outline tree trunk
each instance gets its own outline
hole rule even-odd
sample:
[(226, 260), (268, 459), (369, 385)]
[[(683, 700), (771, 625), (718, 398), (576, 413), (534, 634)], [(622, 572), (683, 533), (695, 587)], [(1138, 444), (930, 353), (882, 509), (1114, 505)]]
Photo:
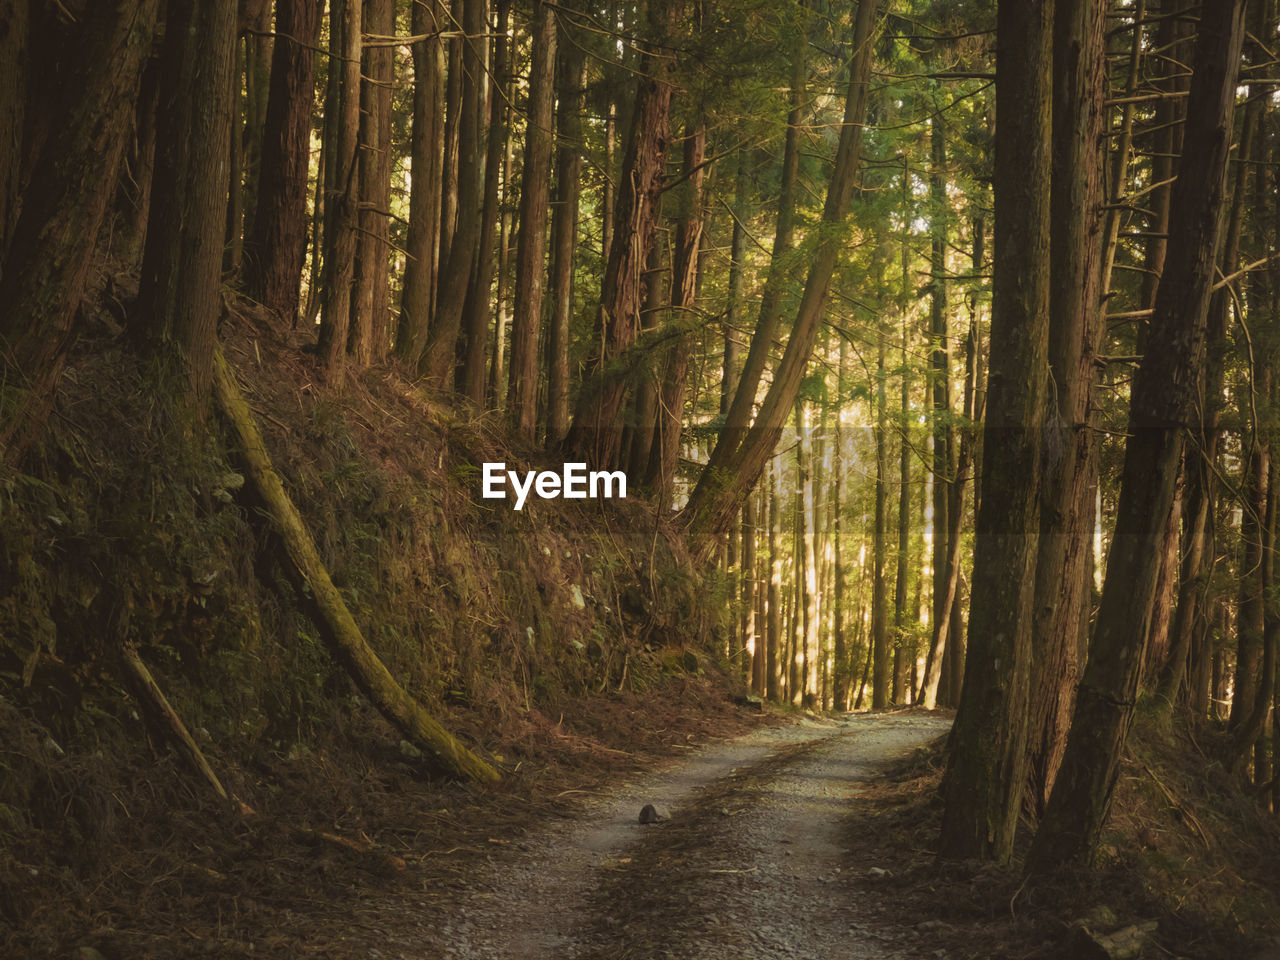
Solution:
[(161, 97), (157, 136), (157, 168), (139, 284), (137, 333), (155, 349), (172, 355), (185, 370), (194, 399), (202, 405), (210, 389), (217, 320), (221, 307), (220, 286), (227, 197), (225, 158), (232, 127), (234, 50), (236, 42), (237, 0), (218, 0), (189, 7), (180, 4), (169, 9), (161, 71)]
[(703, 554), (730, 523), (777, 445), (788, 413), (796, 397), (817, 338), (831, 280), (843, 246), (842, 233), (836, 226), (844, 222), (859, 172), (870, 73), (877, 23), (878, 0), (860, 0), (854, 20), (852, 42), (853, 53), (844, 115), (833, 168), (812, 261), (785, 352), (749, 433), (723, 469), (705, 468), (685, 510), (685, 522), (695, 541), (694, 550)]
[[(619, 462), (626, 380), (613, 365), (635, 341), (640, 328), (640, 285), (636, 281), (653, 245), (669, 138), (669, 110), (673, 91), (670, 58), (665, 54), (658, 56), (646, 54), (641, 66), (641, 77), (615, 208), (612, 242), (602, 282), (598, 324), (604, 332), (600, 353), (589, 363), (587, 379), (579, 393), (565, 446), (575, 459), (584, 460), (598, 469), (613, 469)], [(661, 44), (671, 33), (683, 10), (683, 3), (649, 4), (651, 42)]]
[(887, 622), (887, 586), (885, 580), (885, 568), (888, 550), (887, 511), (888, 456), (886, 379), (884, 338), (880, 336), (878, 350), (875, 423), (876, 464), (874, 520), (872, 554), (873, 558), (870, 645), (873, 652), (872, 709), (884, 709), (890, 702), (890, 647)]
[[(143, 69), (155, 33), (156, 0), (114, 0), (89, 6), (70, 36), (58, 39), (75, 53), (69, 57), (66, 81), (50, 94), (56, 105), (55, 121), (45, 151), (58, 162), (36, 163), (22, 198), (21, 214), (8, 225), (9, 245), (0, 273), (0, 344), (0, 462), (15, 463), (46, 420), (74, 333), (74, 320), (103, 218), (113, 192)], [(11, 14), (20, 18), (23, 8), (14, 7)], [(20, 24), (10, 20), (10, 29), (20, 29)]]
[[(355, 280), (348, 348), (351, 362), (361, 369), (385, 359), (390, 348), (389, 227), (393, 61), (393, 47), (373, 45), (364, 50), (361, 92), (360, 143), (358, 148), (359, 214), (355, 261)], [(364, 0), (363, 29), (365, 33), (384, 36), (394, 33), (393, 0)]]
[(341, 384), (344, 375), (353, 287), (358, 205), (357, 147), (359, 138), (362, 32), (362, 0), (331, 0), (330, 49), (340, 51), (340, 58), (332, 58), (330, 69), (337, 77), (333, 95), (328, 98), (335, 115), (325, 117), (326, 128), (332, 126), (332, 150), (328, 159), (332, 166), (333, 189), (327, 198), (325, 270), (322, 282), (324, 287), (318, 351), (331, 379)]
[(244, 270), (246, 292), (287, 321), (291, 328), (297, 324), (300, 280), (306, 253), (307, 229), (307, 197), (311, 125), (314, 98), (315, 54), (312, 50), (318, 35), (324, 0), (277, 0), (276, 32), (257, 193), (257, 205)]
[(670, 509), (683, 429), (685, 398), (692, 335), (690, 329), (695, 308), (705, 210), (703, 196), (706, 125), (700, 122), (687, 136), (684, 144), (681, 205), (677, 228), (672, 270), (670, 323), (680, 332), (667, 348), (665, 370), (657, 407), (656, 447), (651, 453), (653, 468), (650, 472), (661, 511)]
[[(910, 286), (907, 243), (904, 235), (902, 246), (903, 286), (903, 306), (900, 380), (898, 518), (894, 607), (895, 620), (891, 703), (904, 706), (909, 699), (908, 673), (914, 670), (910, 649), (909, 622), (912, 618), (908, 596), (910, 565), (911, 446), (908, 433), (910, 417), (910, 379), (908, 359), (908, 326), (905, 308)], [(908, 189), (909, 177), (904, 163), (903, 178), (904, 201)], [(910, 214), (904, 205), (904, 224), (910, 224)]]
[[(1213, 565), (1213, 517), (1217, 494), (1217, 477), (1213, 467), (1217, 461), (1225, 370), (1226, 335), (1232, 290), (1226, 286), (1212, 294), (1206, 328), (1206, 371), (1198, 408), (1200, 412), (1196, 447), (1184, 453), (1183, 538), (1181, 577), (1168, 654), (1157, 688), (1157, 710), (1167, 719), (1182, 688), (1192, 650), (1197, 625), (1206, 618), (1210, 575)], [(1234, 272), (1238, 261), (1244, 206), (1263, 101), (1251, 99), (1245, 109), (1230, 213), (1223, 243), (1220, 271), (1224, 276)]]
[(543, 0), (536, 0), (534, 17), (533, 59), (530, 74), (529, 113), (521, 190), (514, 298), (515, 304), (511, 332), (511, 356), (507, 412), (519, 435), (532, 439), (537, 419), (539, 337), (541, 329), (545, 266), (546, 227), (553, 138), (552, 133), (556, 47), (556, 25), (554, 7)]
[(1135, 376), (1131, 392), (1129, 432), (1116, 523), (1090, 657), (1081, 682), (1066, 752), (1039, 832), (1029, 855), (1029, 869), (1044, 871), (1092, 855), (1108, 811), (1133, 710), (1159, 560), (1159, 538), (1172, 505), (1185, 425), (1192, 415), (1201, 369), (1206, 314), (1214, 276), (1243, 25), (1244, 0), (1226, 0), (1203, 8), (1188, 106), (1183, 164), (1173, 189), (1166, 267), (1151, 320), (1149, 348)]
[(942, 857), (1006, 860), (1011, 856), (1026, 767), (1026, 720), (1046, 382), (1049, 321), (1049, 225), (1051, 126), (1050, 54), (1053, 29), (1052, 3), (1045, 0), (1003, 0), (998, 4), (997, 125), (995, 135), (995, 247), (989, 388), (990, 404), (984, 428), (984, 448), (1001, 452), (983, 465), (970, 608), (968, 654), (963, 692), (953, 731), (953, 750), (942, 785), (945, 807), (939, 846)]
[[(440, 166), (439, 117), (436, 107), (440, 50), (440, 42), (433, 37), (416, 42), (412, 49), (414, 72), (412, 111), (410, 204), (406, 262), (395, 348), (396, 355), (411, 369), (417, 369), (425, 345), (430, 323), (432, 292), (435, 288), (439, 235)], [(421, 0), (412, 4), (411, 32), (417, 37), (431, 34), (438, 30), (438, 0)]]
[(569, 40), (560, 45), (561, 55), (557, 70), (559, 92), (556, 202), (552, 222), (551, 317), (548, 351), (547, 447), (556, 447), (562, 442), (569, 426), (570, 374), (569, 360), (570, 326), (573, 310), (574, 259), (582, 166), (582, 112), (586, 78), (584, 53), (577, 44)]
[(780, 482), (779, 471), (775, 461), (770, 461), (770, 482), (768, 486), (768, 527), (769, 573), (767, 611), (766, 697), (771, 702), (779, 702), (779, 649), (782, 625), (780, 604), (781, 600), (782, 563), (778, 541), (778, 529), (779, 525), (778, 504)]
[(466, 36), (462, 43), (460, 70), (462, 75), (457, 127), (458, 145), (455, 216), (456, 228), (449, 242), (447, 260), (443, 260), (445, 226), (442, 218), (441, 237), (442, 259), (447, 265), (442, 272), (427, 346), (421, 361), (422, 372), (436, 383), (444, 386), (453, 385), (462, 317), (480, 235), (481, 181), (478, 158), (480, 139), (480, 89), (483, 82), (484, 0), (461, 0), (462, 26)]
[(1099, 147), (1104, 119), (1105, 50), (1103, 38), (1107, 5), (1099, 0), (1057, 4), (1054, 27), (1053, 145), (1050, 238), (1051, 257), (1048, 359), (1054, 390), (1049, 391), (1046, 436), (1051, 452), (1045, 459), (1040, 496), (1039, 544), (1036, 555), (1028, 739), (1028, 774), (1026, 802), (1037, 817), (1047, 801), (1067, 737), (1077, 678), (1082, 664), (1081, 623), (1088, 620), (1090, 591), (1084, 562), (1092, 532), (1092, 481), (1097, 472), (1095, 435), (1091, 427), (1097, 351), (1102, 328), (1098, 283), (1100, 278), (1102, 156)]
[(499, 184), (508, 143), (506, 92), (510, 85), (509, 56), (507, 46), (511, 0), (497, 0), (497, 26), (492, 46), (492, 89), (490, 94), (480, 235), (473, 281), (468, 292), (463, 324), (465, 339), (460, 391), (478, 410), (484, 408), (491, 309), (491, 294), (499, 218)]

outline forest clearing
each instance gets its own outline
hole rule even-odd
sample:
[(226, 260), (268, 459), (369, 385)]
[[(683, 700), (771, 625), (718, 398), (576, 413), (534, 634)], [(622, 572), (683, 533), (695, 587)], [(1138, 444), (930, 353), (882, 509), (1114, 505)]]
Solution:
[(1280, 955), (1280, 563), (1280, 375), (1280, 4), (1260, 0), (5, 0), (0, 1), (0, 957), (665, 958), (1259, 958)]

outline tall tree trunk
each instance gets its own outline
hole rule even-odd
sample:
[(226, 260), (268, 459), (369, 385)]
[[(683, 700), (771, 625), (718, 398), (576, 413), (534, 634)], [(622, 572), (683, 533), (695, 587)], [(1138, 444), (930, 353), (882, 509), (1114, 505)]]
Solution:
[(690, 330), (695, 307), (705, 211), (703, 196), (706, 125), (700, 122), (686, 137), (683, 155), (681, 210), (678, 220), (672, 270), (671, 299), (671, 322), (680, 333), (674, 337), (666, 352), (666, 361), (657, 410), (656, 448), (651, 453), (653, 468), (650, 472), (661, 510), (670, 509), (675, 473), (679, 458), (692, 334)]
[(748, 667), (747, 675), (751, 688), (762, 694), (763, 667), (764, 661), (761, 655), (756, 614), (756, 531), (758, 497), (752, 496), (745, 505), (742, 521), (742, 531), (740, 575), (740, 604), (743, 614), (742, 647), (745, 659), (749, 651), (751, 659), (744, 664)]
[(326, 127), (333, 130), (329, 158), (332, 169), (333, 187), (327, 198), (325, 270), (322, 283), (324, 287), (318, 351), (332, 381), (341, 384), (344, 375), (353, 286), (358, 206), (357, 150), (359, 137), (360, 73), (362, 42), (362, 0), (331, 0), (330, 48), (340, 52), (340, 56), (331, 58), (331, 72), (337, 75), (328, 103), (334, 114), (325, 118)]
[[(909, 433), (911, 384), (908, 360), (908, 328), (906, 305), (910, 290), (910, 281), (907, 245), (905, 235), (902, 244), (903, 315), (902, 319), (899, 430), (898, 518), (894, 606), (895, 622), (891, 703), (903, 706), (909, 699), (908, 673), (914, 670), (909, 633), (909, 622), (912, 617), (908, 595), (908, 584), (910, 569), (911, 507), (911, 451)], [(904, 160), (903, 181), (904, 201), (908, 190), (909, 179)], [(910, 215), (904, 204), (904, 225), (910, 225)]]
[[(611, 246), (602, 283), (599, 314), (603, 337), (600, 354), (590, 362), (587, 381), (580, 390), (565, 446), (573, 456), (601, 469), (610, 469), (619, 463), (626, 380), (614, 367), (619, 357), (634, 343), (640, 328), (640, 286), (636, 281), (653, 245), (657, 222), (657, 202), (661, 192), (669, 137), (669, 115), (672, 90), (670, 57), (664, 53), (658, 56), (646, 54), (641, 66), (641, 77), (618, 193)], [(671, 34), (683, 10), (683, 3), (649, 4), (651, 42), (661, 45)]]
[[(355, 262), (355, 280), (348, 348), (351, 361), (360, 369), (385, 359), (390, 347), (389, 224), (391, 161), (391, 120), (393, 69), (393, 48), (382, 45), (370, 45), (364, 51), (361, 96), (360, 141), (358, 149), (359, 215)], [(385, 36), (394, 33), (393, 0), (364, 0), (363, 29), (366, 34)]]
[(495, 254), (499, 240), (499, 185), (508, 143), (506, 92), (510, 85), (509, 56), (507, 46), (511, 0), (497, 0), (497, 25), (492, 46), (492, 89), (490, 94), (482, 209), (477, 257), (472, 283), (468, 291), (463, 323), (465, 340), (460, 391), (478, 410), (484, 407), (491, 309), (491, 292)]
[(155, 348), (173, 356), (185, 369), (194, 399), (203, 404), (212, 384), (216, 323), (221, 307), (220, 287), (227, 193), (225, 161), (233, 112), (233, 71), (237, 8), (236, 0), (218, 0), (189, 7), (180, 4), (170, 7), (161, 67), (162, 89), (157, 136), (157, 168), (138, 292), (138, 334)]
[(533, 59), (530, 74), (529, 112), (521, 191), (516, 265), (515, 304), (511, 333), (511, 356), (508, 412), (517, 431), (526, 438), (533, 438), (537, 416), (539, 337), (541, 329), (545, 266), (546, 226), (552, 150), (552, 131), (556, 45), (555, 8), (544, 0), (536, 0), (534, 16)]
[(831, 281), (843, 244), (835, 226), (844, 222), (859, 172), (870, 73), (877, 20), (878, 0), (860, 0), (853, 25), (852, 46), (853, 50), (844, 116), (825, 204), (811, 264), (786, 349), (754, 423), (743, 442), (723, 469), (704, 468), (685, 513), (685, 522), (695, 541), (695, 550), (702, 554), (733, 519), (779, 440), (788, 413), (796, 397), (817, 337)]
[(833, 709), (843, 712), (849, 708), (850, 674), (850, 661), (845, 631), (845, 617), (846, 591), (844, 563), (845, 559), (843, 539), (844, 479), (845, 472), (843, 422), (844, 387), (847, 370), (848, 342), (842, 337), (840, 341), (837, 380), (833, 454), (832, 458), (833, 482), (831, 513), (833, 583), (832, 606), (832, 633), (833, 649), (832, 686)]
[(324, 0), (276, 0), (276, 31), (257, 192), (257, 206), (244, 269), (245, 291), (290, 324), (296, 327), (299, 302), (299, 285), (306, 254), (308, 170), (315, 81), (315, 55), (312, 49), (317, 39)]
[(953, 749), (942, 786), (945, 805), (939, 849), (943, 857), (1007, 860), (1011, 855), (1026, 767), (1026, 723), (1046, 380), (1049, 321), (1049, 221), (1051, 130), (1050, 61), (1053, 29), (1052, 0), (999, 0), (997, 21), (998, 69), (995, 145), (995, 246), (989, 390), (990, 405), (985, 424), (985, 448), (1001, 452), (983, 464), (970, 608), (968, 654), (963, 692), (954, 728)]
[(8, 249), (8, 240), (17, 219), (28, 74), (28, 40), (30, 28), (29, 0), (13, 0), (0, 8), (0, 265), (4, 262)]
[(573, 312), (574, 259), (582, 166), (582, 112), (586, 77), (584, 51), (570, 40), (560, 44), (560, 61), (557, 67), (559, 94), (556, 169), (557, 173), (556, 200), (552, 224), (551, 313), (548, 348), (547, 445), (552, 448), (560, 444), (568, 430), (570, 379), (569, 355), (570, 323)]
[(779, 702), (779, 650), (782, 626), (781, 607), (782, 562), (778, 541), (779, 516), (778, 505), (780, 483), (779, 468), (775, 461), (770, 461), (770, 474), (768, 488), (768, 527), (769, 577), (767, 593), (766, 697), (771, 702)]
[(738, 169), (736, 178), (730, 246), (730, 256), (724, 326), (724, 345), (720, 391), (720, 415), (727, 416), (740, 376), (741, 356), (741, 333), (739, 329), (745, 300), (745, 277), (743, 267), (746, 242), (746, 230), (742, 218), (748, 214), (745, 207), (749, 187), (747, 177), (747, 151), (740, 148), (738, 156)]
[(1083, 652), (1080, 641), (1082, 618), (1087, 624), (1091, 592), (1084, 563), (1093, 529), (1092, 480), (1096, 473), (1096, 444), (1091, 426), (1097, 350), (1102, 327), (1098, 284), (1100, 279), (1102, 157), (1099, 146), (1104, 120), (1105, 50), (1103, 40), (1107, 5), (1099, 0), (1057, 3), (1054, 27), (1053, 145), (1050, 238), (1051, 257), (1048, 358), (1054, 389), (1049, 392), (1046, 438), (1052, 452), (1045, 459), (1040, 497), (1039, 543), (1036, 555), (1028, 739), (1028, 804), (1037, 817), (1046, 803), (1065, 744)]
[(1166, 267), (1151, 320), (1149, 348), (1135, 376), (1131, 392), (1129, 433), (1115, 529), (1090, 657), (1081, 682), (1066, 753), (1029, 860), (1030, 869), (1042, 871), (1092, 854), (1108, 812), (1133, 711), (1159, 560), (1158, 541), (1172, 505), (1185, 425), (1191, 416), (1201, 371), (1206, 314), (1214, 276), (1243, 25), (1244, 0), (1226, 0), (1203, 8), (1187, 112), (1185, 145), (1181, 169), (1173, 189)]
[[(439, 229), (440, 172), (439, 115), (436, 107), (439, 64), (441, 54), (439, 40), (429, 37), (414, 43), (412, 50), (414, 73), (410, 173), (410, 204), (406, 262), (395, 348), (396, 355), (412, 369), (416, 369), (425, 346), (430, 323), (432, 292), (435, 286)], [(412, 4), (411, 31), (416, 36), (426, 36), (440, 29), (438, 0), (419, 0)]]
[[(453, 385), (462, 316), (480, 234), (481, 180), (477, 159), (480, 142), (480, 90), (483, 82), (484, 0), (461, 0), (461, 23), (465, 34), (459, 68), (462, 75), (457, 127), (459, 157), (455, 208), (456, 226), (448, 245), (447, 265), (442, 273), (426, 349), (420, 367), (426, 376), (440, 385)], [(443, 252), (445, 229), (442, 218), (441, 245)]]
[[(1184, 454), (1183, 539), (1181, 577), (1168, 654), (1157, 688), (1157, 709), (1166, 719), (1171, 713), (1186, 676), (1197, 626), (1206, 616), (1210, 572), (1213, 566), (1213, 516), (1217, 492), (1217, 480), (1214, 466), (1217, 460), (1225, 369), (1226, 334), (1232, 290), (1227, 286), (1212, 293), (1206, 328), (1206, 370), (1200, 398), (1197, 444)], [(1220, 273), (1230, 275), (1236, 270), (1246, 196), (1262, 104), (1261, 100), (1251, 100), (1245, 108), (1230, 214), (1222, 246)]]
[(876, 461), (874, 521), (872, 550), (873, 558), (870, 645), (873, 652), (872, 697), (872, 709), (882, 709), (890, 704), (890, 647), (887, 622), (887, 586), (885, 580), (885, 568), (888, 549), (887, 515), (888, 453), (888, 431), (886, 385), (886, 352), (884, 337), (880, 335), (879, 339), (876, 379), (875, 439)]
[[(0, 355), (0, 462), (14, 463), (34, 438), (47, 417), (74, 333), (74, 321), (102, 221), (113, 192), (143, 68), (154, 37), (157, 5), (155, 0), (116, 0), (92, 4), (67, 36), (52, 41), (75, 53), (68, 57), (66, 79), (50, 96), (57, 108), (46, 152), (58, 161), (35, 164), (22, 198), (21, 212), (9, 226), (9, 245), (0, 272)], [(10, 13), (20, 17), (23, 8), (15, 7)]]

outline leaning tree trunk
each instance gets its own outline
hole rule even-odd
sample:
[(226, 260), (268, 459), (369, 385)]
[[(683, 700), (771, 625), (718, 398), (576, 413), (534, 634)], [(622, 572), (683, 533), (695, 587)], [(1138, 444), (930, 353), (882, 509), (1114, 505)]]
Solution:
[(1188, 107), (1183, 161), (1171, 198), (1170, 235), (1165, 268), (1151, 321), (1149, 345), (1131, 388), (1129, 431), (1115, 529), (1090, 656), (1081, 682), (1065, 757), (1028, 860), (1029, 869), (1040, 872), (1092, 855), (1107, 816), (1136, 699), (1164, 528), (1173, 501), (1184, 430), (1191, 419), (1201, 373), (1206, 314), (1214, 276), (1243, 27), (1244, 0), (1224, 0), (1203, 7)]
[(246, 244), (244, 275), (246, 292), (294, 326), (297, 320), (301, 272), (305, 261), (307, 233), (307, 192), (314, 91), (315, 55), (311, 48), (316, 41), (324, 0), (277, 0), (276, 32), (257, 193), (257, 208)]
[(309, 590), (319, 612), (326, 637), (335, 658), (345, 666), (355, 683), (387, 720), (415, 744), (431, 754), (444, 769), (464, 778), (482, 782), (496, 782), (500, 777), (494, 769), (455, 739), (404, 690), (369, 646), (336, 587), (332, 582), (313, 540), (275, 470), (251, 412), (239, 390), (233, 370), (219, 348), (214, 356), (214, 381), (219, 404), (234, 431), (250, 477), (296, 571)]
[(786, 256), (792, 248), (795, 217), (795, 201), (798, 177), (802, 112), (806, 102), (809, 2), (801, 3), (791, 62), (790, 99), (780, 175), (778, 206), (770, 264), (754, 333), (731, 399), (725, 411), (726, 420), (710, 456), (704, 477), (725, 468), (737, 451), (748, 431), (760, 384), (770, 356), (783, 310), (790, 275), (785, 266)]
[(832, 277), (844, 245), (840, 225), (845, 221), (860, 167), (867, 98), (877, 24), (878, 0), (860, 0), (853, 23), (852, 42), (853, 53), (844, 114), (833, 168), (810, 267), (784, 354), (755, 420), (745, 438), (722, 469), (705, 468), (684, 512), (685, 523), (694, 538), (694, 550), (704, 556), (733, 521), (780, 439), (788, 411), (794, 404), (818, 335)]
[(21, 213), (11, 226), (8, 252), (0, 267), (0, 433), (0, 462), (15, 462), (45, 422), (73, 336), (75, 318), (101, 223), (113, 192), (142, 72), (155, 32), (157, 0), (116, 0), (91, 4), (65, 45), (72, 52), (65, 84), (57, 91), (58, 113), (45, 152), (56, 161), (36, 164), (22, 197)]
[(1007, 860), (1011, 855), (1026, 770), (1025, 741), (1045, 397), (1049, 324), (1049, 221), (1051, 130), (1050, 63), (1053, 3), (1042, 0), (1000, 0), (998, 7), (997, 124), (995, 144), (995, 245), (988, 412), (984, 448), (1001, 452), (983, 464), (970, 608), (968, 654), (963, 691), (953, 731), (953, 751), (941, 786), (945, 804), (939, 851), (944, 857)]

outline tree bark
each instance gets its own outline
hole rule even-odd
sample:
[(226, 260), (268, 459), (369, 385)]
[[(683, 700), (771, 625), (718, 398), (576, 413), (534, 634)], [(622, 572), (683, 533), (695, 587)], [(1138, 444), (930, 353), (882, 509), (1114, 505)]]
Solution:
[[(412, 110), (410, 206), (406, 263), (395, 347), (396, 356), (413, 370), (417, 368), (425, 346), (430, 324), (433, 291), (435, 287), (439, 237), (440, 168), (439, 115), (436, 106), (441, 43), (432, 36), (414, 43), (412, 50), (414, 73)], [(416, 37), (431, 34), (440, 29), (438, 0), (418, 0), (412, 4), (411, 30)]]
[(217, 319), (221, 309), (220, 287), (227, 198), (225, 159), (232, 128), (233, 96), (232, 82), (237, 19), (237, 0), (218, 0), (189, 7), (180, 4), (169, 9), (161, 71), (161, 97), (157, 136), (157, 168), (139, 284), (137, 333), (153, 348), (174, 357), (185, 369), (194, 399), (202, 405), (210, 388)]
[(873, 541), (872, 546), (873, 563), (870, 644), (873, 653), (872, 694), (872, 709), (883, 709), (890, 703), (890, 646), (888, 634), (887, 591), (885, 572), (888, 548), (887, 513), (888, 456), (886, 378), (886, 353), (883, 335), (879, 340), (876, 374), (875, 442), (876, 450), (876, 462)]
[[(389, 352), (391, 339), (389, 273), (390, 236), (388, 219), (390, 202), (393, 47), (372, 45), (364, 50), (361, 91), (360, 140), (358, 150), (359, 209), (348, 352), (350, 361), (359, 369), (384, 360)], [(364, 0), (362, 28), (366, 34), (387, 36), (394, 32), (394, 10), (392, 0)]]
[[(641, 66), (641, 76), (614, 212), (613, 236), (602, 284), (598, 317), (603, 336), (600, 353), (589, 362), (587, 378), (579, 393), (564, 447), (574, 458), (587, 462), (597, 469), (612, 469), (621, 461), (622, 413), (626, 391), (624, 372), (614, 368), (619, 357), (634, 343), (640, 329), (641, 286), (637, 281), (653, 245), (669, 139), (669, 110), (673, 91), (670, 56), (645, 54)], [(670, 36), (683, 11), (683, 2), (648, 5), (650, 40), (658, 45)]]
[(1097, 472), (1095, 435), (1091, 427), (1097, 353), (1102, 324), (1098, 284), (1100, 279), (1102, 155), (1099, 146), (1106, 114), (1104, 109), (1106, 4), (1097, 0), (1057, 4), (1054, 27), (1053, 145), (1050, 238), (1051, 259), (1048, 358), (1054, 389), (1049, 392), (1045, 440), (1050, 452), (1045, 459), (1040, 498), (1039, 542), (1036, 555), (1028, 740), (1028, 805), (1038, 817), (1047, 801), (1067, 737), (1076, 683), (1083, 660), (1081, 623), (1088, 620), (1091, 591), (1084, 563), (1093, 529), (1092, 481)]
[(358, 159), (362, 34), (362, 0), (331, 0), (330, 49), (340, 51), (340, 58), (331, 58), (331, 71), (337, 75), (332, 95), (327, 99), (335, 114), (325, 118), (326, 127), (332, 126), (332, 150), (328, 160), (332, 164), (333, 190), (327, 197), (325, 269), (322, 282), (324, 286), (318, 352), (330, 378), (340, 384), (344, 377), (353, 287), (358, 218)]
[(459, 68), (462, 75), (457, 127), (458, 147), (456, 202), (456, 228), (448, 244), (448, 257), (444, 257), (445, 224), (442, 216), (441, 241), (443, 268), (426, 349), (421, 362), (422, 372), (430, 379), (443, 386), (452, 386), (458, 358), (459, 333), (480, 235), (481, 181), (478, 162), (480, 135), (480, 89), (483, 82), (484, 0), (461, 0), (462, 27), (465, 33)]
[(491, 87), (488, 112), (489, 117), (486, 141), (482, 208), (475, 268), (468, 292), (463, 321), (464, 339), (460, 391), (477, 410), (484, 409), (491, 309), (491, 290), (495, 257), (499, 240), (499, 185), (508, 143), (506, 90), (510, 87), (507, 36), (509, 25), (511, 0), (497, 0), (497, 26), (491, 48)]
[(0, 462), (14, 463), (35, 437), (47, 417), (74, 333), (74, 321), (100, 228), (114, 187), (144, 64), (155, 34), (156, 0), (115, 0), (91, 5), (65, 44), (72, 50), (65, 82), (51, 96), (57, 108), (45, 156), (52, 159), (35, 165), (23, 194), (20, 214), (10, 227), (8, 251), (0, 276), (0, 402)]
[(582, 113), (586, 78), (584, 53), (578, 45), (567, 37), (559, 44), (560, 58), (557, 68), (559, 94), (556, 169), (556, 201), (552, 221), (551, 314), (548, 346), (547, 447), (558, 447), (569, 430), (570, 370), (569, 361), (570, 327), (573, 310), (574, 261), (582, 167)]
[(982, 469), (964, 685), (953, 733), (953, 751), (941, 786), (945, 804), (939, 851), (945, 858), (1010, 859), (1025, 775), (1026, 720), (1045, 399), (1049, 321), (1049, 216), (1051, 136), (1051, 75), (1045, 68), (1052, 54), (1053, 0), (1001, 0), (998, 6), (997, 123), (995, 135), (995, 246), (989, 389), (990, 405), (984, 429), (986, 450), (1000, 450)]
[(1172, 503), (1184, 432), (1191, 419), (1201, 369), (1206, 315), (1214, 276), (1243, 27), (1244, 0), (1226, 0), (1203, 8), (1187, 112), (1185, 145), (1181, 169), (1173, 189), (1166, 267), (1151, 320), (1149, 348), (1136, 374), (1131, 391), (1129, 432), (1116, 523), (1090, 657), (1081, 682), (1066, 753), (1027, 866), (1034, 871), (1052, 870), (1064, 862), (1091, 856), (1107, 815), (1134, 706), (1159, 559), (1158, 543)]
[(245, 291), (289, 323), (290, 328), (297, 325), (300, 280), (306, 254), (308, 170), (315, 81), (315, 54), (312, 50), (318, 35), (324, 0), (276, 0), (276, 31), (257, 193), (257, 205), (244, 268)]
[(546, 227), (553, 138), (552, 131), (557, 34), (554, 7), (543, 0), (536, 0), (534, 17), (533, 57), (530, 76), (529, 110), (521, 190), (514, 298), (515, 305), (511, 330), (511, 354), (508, 414), (516, 430), (524, 438), (533, 439), (537, 416), (539, 337), (541, 329), (545, 266)]

